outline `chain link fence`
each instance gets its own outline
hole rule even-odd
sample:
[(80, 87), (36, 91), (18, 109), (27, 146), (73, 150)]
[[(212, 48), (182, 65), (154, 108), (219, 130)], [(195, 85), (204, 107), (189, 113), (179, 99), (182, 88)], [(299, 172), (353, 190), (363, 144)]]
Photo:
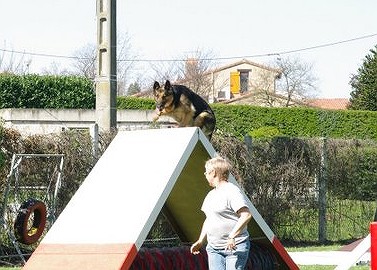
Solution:
[(369, 223), (373, 221), (376, 209), (377, 189), (377, 142), (370, 140), (347, 140), (323, 138), (314, 139), (285, 137), (276, 137), (268, 139), (253, 139), (247, 136), (243, 142), (235, 138), (221, 138), (217, 137), (214, 143), (221, 153), (229, 158), (235, 166), (234, 170), (236, 175), (258, 210), (279, 238), (290, 241), (305, 242), (314, 242), (345, 241), (364, 237), (369, 231)]
[[(212, 143), (219, 153), (229, 159), (233, 165), (233, 173), (267, 223), (279, 238), (286, 241), (306, 242), (348, 241), (365, 236), (368, 232), (370, 223), (374, 218), (376, 209), (377, 189), (377, 142), (369, 140), (310, 139), (306, 138), (274, 137), (267, 139), (258, 139), (247, 137), (243, 140), (219, 132), (213, 135)], [(56, 216), (59, 215), (109, 144), (117, 132), (100, 133), (97, 154), (93, 155), (92, 139), (88, 131), (66, 131), (59, 134), (41, 136), (37, 135), (24, 138), (16, 130), (4, 129), (2, 133), (0, 166), (0, 199), (4, 197), (13, 153), (48, 154), (60, 154), (64, 156), (61, 183), (55, 205)], [(21, 167), (20, 176), (26, 184), (37, 184), (55, 173), (51, 161), (46, 159), (34, 163), (30, 160)], [(160, 215), (148, 236), (158, 239), (170, 238), (177, 241), (166, 218)], [(6, 240), (8, 236), (2, 231), (0, 253), (10, 254), (8, 249), (13, 244)], [(24, 193), (25, 199), (36, 195), (29, 193)], [(8, 211), (13, 202), (6, 205)]]

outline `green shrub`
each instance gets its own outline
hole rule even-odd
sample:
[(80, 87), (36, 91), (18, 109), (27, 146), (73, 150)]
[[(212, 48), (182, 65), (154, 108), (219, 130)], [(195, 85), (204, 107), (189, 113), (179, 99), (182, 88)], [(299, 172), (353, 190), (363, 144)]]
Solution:
[(263, 127), (250, 131), (248, 135), (252, 137), (253, 138), (259, 138), (257, 139), (264, 138), (270, 138), (275, 137), (281, 135), (279, 130), (275, 127), (272, 127), (266, 126), (264, 127)]
[(329, 190), (334, 195), (341, 199), (348, 199), (370, 201), (375, 201), (377, 197), (377, 146), (374, 141), (367, 141), (352, 140), (348, 141), (328, 142), (327, 159)]
[(153, 99), (147, 98), (146, 98), (126, 97), (122, 96), (117, 98), (117, 108), (120, 109), (132, 109), (147, 110), (151, 110), (155, 108), (155, 103)]
[(217, 122), (217, 128), (226, 133), (242, 138), (250, 132), (268, 127), (270, 129), (275, 128), (279, 131), (280, 135), (294, 137), (320, 137), (343, 138), (377, 139), (377, 112), (367, 111), (348, 111), (322, 110), (310, 108), (269, 108), (244, 105), (233, 105), (213, 104), (212, 107), (215, 113)]
[(93, 109), (95, 106), (95, 96), (94, 85), (90, 80), (83, 77), (73, 76), (47, 76), (35, 75), (33, 74), (21, 76), (9, 74), (0, 74), (0, 108), (57, 108), (72, 109), (76, 108), (87, 109)]

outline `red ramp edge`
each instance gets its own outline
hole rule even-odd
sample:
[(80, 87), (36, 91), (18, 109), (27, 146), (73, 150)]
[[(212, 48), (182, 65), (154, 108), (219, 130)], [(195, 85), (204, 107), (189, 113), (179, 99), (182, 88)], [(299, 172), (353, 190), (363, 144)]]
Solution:
[(272, 243), (276, 250), (283, 260), (287, 265), (289, 269), (294, 270), (299, 270), (298, 266), (296, 264), (289, 255), (288, 253), (280, 241), (275, 235), (272, 242)]
[(124, 270), (128, 270), (137, 254), (137, 249), (135, 244), (40, 244), (26, 263), (22, 270), (56, 270), (79, 269), (101, 270), (105, 269)]

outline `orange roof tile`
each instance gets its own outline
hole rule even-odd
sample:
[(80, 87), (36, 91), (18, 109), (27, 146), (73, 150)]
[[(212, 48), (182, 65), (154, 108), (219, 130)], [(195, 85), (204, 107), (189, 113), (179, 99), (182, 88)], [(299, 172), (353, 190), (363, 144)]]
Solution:
[(306, 102), (309, 106), (323, 109), (344, 110), (346, 110), (350, 103), (348, 98), (318, 98), (316, 99), (310, 99)]

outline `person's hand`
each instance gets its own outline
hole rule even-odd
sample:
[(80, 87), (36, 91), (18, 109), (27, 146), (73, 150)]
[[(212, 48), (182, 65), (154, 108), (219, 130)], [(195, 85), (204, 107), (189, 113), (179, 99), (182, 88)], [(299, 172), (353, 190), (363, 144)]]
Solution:
[(194, 242), (190, 248), (190, 252), (195, 255), (199, 254), (200, 252), (200, 250), (202, 246), (202, 242), (198, 241), (195, 242), (195, 244)]
[(227, 246), (226, 246), (225, 250), (227, 250), (231, 251), (236, 249), (236, 245), (235, 240), (234, 238), (228, 238), (227, 242)]

